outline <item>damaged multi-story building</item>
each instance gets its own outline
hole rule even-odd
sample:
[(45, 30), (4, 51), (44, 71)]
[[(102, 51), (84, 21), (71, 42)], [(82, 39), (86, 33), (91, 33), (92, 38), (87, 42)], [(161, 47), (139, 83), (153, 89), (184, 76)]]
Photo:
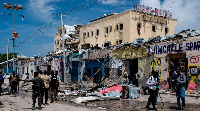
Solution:
[[(78, 47), (79, 41), (80, 27), (81, 29), (82, 25), (77, 25), (71, 26), (67, 25), (63, 25), (64, 37), (64, 43), (65, 43), (64, 47), (67, 51), (67, 49), (71, 50), (72, 49), (77, 49)], [(62, 49), (62, 30), (61, 26), (57, 28), (57, 31), (55, 35), (54, 42), (54, 52), (57, 53), (61, 53)]]
[[(193, 83), (195, 76), (199, 74), (199, 64), (198, 66), (199, 60), (198, 56), (199, 46), (199, 32), (194, 30), (185, 30), (178, 34), (174, 35), (174, 29), (177, 25), (177, 20), (170, 18), (172, 14), (168, 11), (155, 9), (154, 11), (151, 7), (146, 7), (147, 9), (142, 8), (137, 6), (134, 10), (130, 10), (120, 13), (113, 13), (91, 21), (87, 24), (82, 26), (79, 33), (79, 39), (75, 48), (69, 49), (73, 47), (67, 48), (66, 55), (67, 55), (66, 62), (68, 78), (70, 78), (69, 82), (80, 82), (85, 79), (85, 76), (87, 76), (87, 86), (93, 86), (99, 84), (104, 84), (104, 83), (108, 85), (119, 84), (119, 81), (125, 71), (130, 77), (131, 82), (134, 78), (134, 74), (138, 73), (141, 76), (138, 78), (139, 82), (139, 87), (145, 87), (145, 83), (152, 71), (157, 71), (161, 79), (162, 89), (170, 88), (169, 76), (170, 78), (169, 72), (172, 68), (176, 70), (178, 68), (187, 73), (191, 83)], [(54, 52), (58, 52), (57, 47)], [(74, 43), (68, 43), (72, 45)], [(54, 43), (57, 44), (57, 41)]]
[[(78, 49), (78, 45), (80, 41), (79, 39), (80, 29), (83, 26), (81, 25), (77, 25), (71, 26), (67, 25), (63, 25), (64, 37), (63, 35), (64, 39), (64, 52), (66, 52), (66, 56), (68, 57), (68, 55), (70, 52), (71, 51)], [(53, 64), (51, 69), (55, 71), (58, 71), (58, 73), (62, 80), (63, 78), (64, 80), (63, 75), (64, 75), (63, 68), (63, 64), (62, 60), (63, 55), (62, 42), (62, 28), (61, 26), (57, 28), (57, 33), (55, 34), (54, 43), (54, 53), (55, 55), (52, 62)], [(69, 68), (68, 66), (67, 69)]]
[[(91, 79), (93, 76), (93, 82), (96, 83), (100, 82), (105, 77), (109, 78), (112, 81), (104, 80), (113, 84), (117, 84), (120, 77), (125, 71), (130, 75), (130, 79), (133, 79), (134, 74), (138, 73), (141, 75), (148, 75), (141, 71), (141, 67), (145, 68), (145, 66), (141, 64), (143, 58), (150, 56), (146, 52), (147, 46), (137, 44), (144, 39), (147, 40), (152, 37), (156, 37), (158, 36), (162, 37), (166, 35), (171, 36), (169, 35), (174, 35), (174, 29), (177, 25), (177, 20), (171, 18), (171, 14), (169, 11), (161, 10), (160, 9), (158, 13), (158, 9), (153, 10), (149, 7), (148, 9), (144, 10), (140, 7), (136, 7), (135, 10), (130, 10), (120, 13), (113, 13), (91, 21), (87, 24), (81, 27), (80, 34), (80, 40), (79, 49), (84, 50), (91, 48), (91, 50), (87, 51), (88, 55), (85, 61), (85, 68), (84, 70)], [(106, 63), (109, 62), (107, 66), (103, 63)], [(141, 76), (140, 79), (146, 78)], [(107, 53), (103, 52), (107, 49)], [(113, 50), (110, 53), (109, 50)], [(101, 56), (102, 53), (105, 56)], [(160, 13), (161, 11), (164, 13)]]

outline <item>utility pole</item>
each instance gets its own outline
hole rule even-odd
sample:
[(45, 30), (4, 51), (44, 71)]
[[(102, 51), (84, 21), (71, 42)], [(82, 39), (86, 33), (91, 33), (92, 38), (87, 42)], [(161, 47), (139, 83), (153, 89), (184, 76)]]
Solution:
[[(13, 10), (13, 14), (8, 14), (0, 13), (3, 15), (13, 15), (13, 38), (12, 36), (13, 44), (14, 51), (13, 54), (13, 71), (15, 71), (15, 62), (14, 64), (15, 60), (15, 57), (14, 59), (15, 55), (15, 38), (18, 38), (18, 33), (15, 32), (15, 10), (22, 10), (23, 8), (23, 6), (22, 5), (18, 5), (14, 4), (16, 5), (10, 4), (4, 3), (4, 4), (3, 8), (8, 9), (12, 9)], [(18, 16), (22, 16), (22, 21), (24, 18), (24, 16), (22, 15), (16, 15)]]
[(64, 82), (66, 82), (65, 79), (66, 75), (66, 71), (65, 58), (65, 52), (64, 43), (65, 45), (64, 35), (63, 24), (62, 13), (61, 15), (61, 21), (62, 35), (62, 43), (63, 55), (63, 59), (64, 73), (63, 78)]

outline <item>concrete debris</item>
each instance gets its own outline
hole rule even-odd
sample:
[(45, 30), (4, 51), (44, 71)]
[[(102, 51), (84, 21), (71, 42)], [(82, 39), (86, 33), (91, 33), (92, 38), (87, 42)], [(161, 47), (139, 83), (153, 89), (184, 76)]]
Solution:
[(96, 93), (87, 93), (86, 96), (99, 96), (98, 92), (94, 92)]
[[(122, 95), (123, 94), (118, 91), (113, 91), (111, 92), (106, 93), (100, 96), (102, 97), (119, 97), (119, 99)], [(104, 95), (105, 95), (106, 96), (104, 96)]]
[(99, 108), (97, 109), (106, 110), (106, 108), (101, 107), (97, 107)]
[(79, 103), (88, 102), (96, 100), (102, 100), (98, 97), (90, 96), (88, 97), (79, 97), (74, 100), (75, 103)]
[(177, 34), (177, 35), (181, 36), (185, 38), (189, 37), (194, 36), (200, 35), (200, 32), (198, 30), (194, 30), (186, 29), (188, 30), (184, 30)]
[(129, 98), (131, 99), (135, 99), (141, 96), (141, 94), (137, 93), (140, 91), (138, 90), (142, 90), (141, 89), (137, 87), (133, 87), (129, 85), (128, 88), (129, 86)]

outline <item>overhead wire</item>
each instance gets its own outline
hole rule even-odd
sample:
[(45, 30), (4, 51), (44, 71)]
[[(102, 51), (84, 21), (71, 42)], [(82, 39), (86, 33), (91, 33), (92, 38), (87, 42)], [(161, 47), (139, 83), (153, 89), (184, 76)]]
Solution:
[[(68, 9), (64, 11), (62, 11), (62, 14), (67, 15), (83, 10), (89, 8), (98, 4), (100, 4), (104, 1), (107, 1), (105, 0), (101, 1), (97, 2), (98, 1), (99, 0), (92, 0), (88, 2), (75, 7), (70, 9)], [(33, 41), (35, 39), (40, 37), (40, 35), (44, 34), (45, 30), (45, 28), (47, 28), (46, 31), (50, 29), (51, 28), (53, 23), (57, 20), (55, 20), (56, 17), (56, 19), (60, 16), (61, 12), (59, 12), (55, 14), (54, 15), (50, 20), (49, 22), (51, 23), (46, 24), (39, 28), (39, 30), (35, 32), (32, 36), (29, 36), (29, 40)], [(22, 47), (24, 42), (25, 43), (27, 39), (22, 42), (21, 41), (22, 46), (21, 44)], [(32, 37), (35, 35), (36, 36), (33, 40)], [(93, 4), (91, 6), (90, 4), (91, 4)], [(96, 4), (94, 4), (91, 3), (94, 3)], [(79, 10), (74, 10), (77, 9)], [(29, 41), (28, 43), (30, 43)], [(95, 2), (96, 2), (98, 3), (96, 3)], [(81, 9), (78, 9), (79, 8)], [(37, 33), (38, 32), (40, 33)]]

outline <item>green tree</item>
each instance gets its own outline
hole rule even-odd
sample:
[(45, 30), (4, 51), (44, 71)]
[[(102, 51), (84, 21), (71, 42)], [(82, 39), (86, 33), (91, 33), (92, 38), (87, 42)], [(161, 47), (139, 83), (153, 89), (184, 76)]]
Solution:
[[(8, 61), (7, 60), (7, 54), (0, 54), (0, 62)], [(12, 59), (13, 57), (13, 53), (9, 53), (8, 56), (8, 60)], [(14, 55), (15, 59), (17, 56), (16, 52)]]

